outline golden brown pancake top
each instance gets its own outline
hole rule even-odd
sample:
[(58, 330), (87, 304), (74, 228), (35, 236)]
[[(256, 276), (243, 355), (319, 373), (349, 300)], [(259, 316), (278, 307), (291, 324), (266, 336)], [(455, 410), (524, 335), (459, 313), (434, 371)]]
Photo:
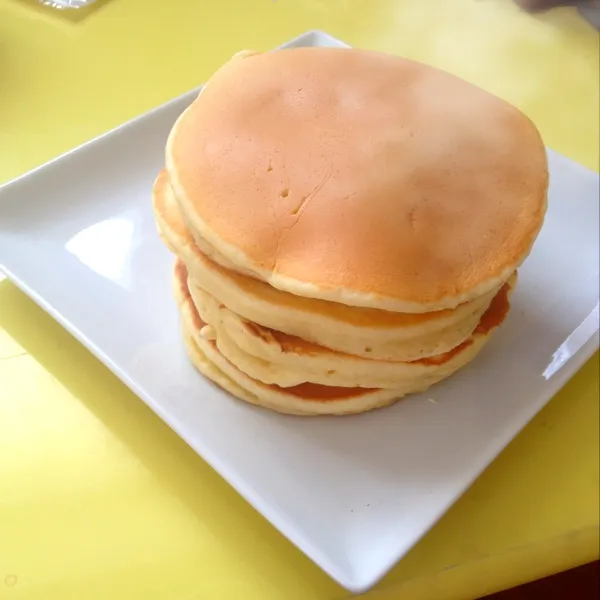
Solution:
[(307, 314), (316, 314), (326, 316), (359, 327), (368, 327), (384, 329), (408, 327), (448, 317), (455, 309), (448, 309), (422, 313), (402, 313), (370, 308), (348, 306), (334, 302), (297, 296), (274, 288), (265, 282), (223, 267), (206, 256), (199, 248), (180, 215), (180, 211), (173, 197), (170, 187), (169, 178), (166, 170), (162, 170), (156, 179), (153, 190), (153, 199), (155, 211), (177, 237), (182, 245), (193, 249), (196, 259), (203, 262), (208, 268), (216, 272), (222, 277), (233, 281), (240, 290), (270, 303), (294, 309)]
[(529, 252), (545, 215), (548, 174), (545, 150), (537, 129), (521, 112), (504, 101), (452, 75), (412, 61), (373, 52), (346, 49), (302, 48), (235, 58), (220, 69), (174, 127), (167, 150), (167, 164), (174, 189), (191, 223), (219, 252), (282, 290), (346, 303), (412, 312), (452, 307), (502, 283)]

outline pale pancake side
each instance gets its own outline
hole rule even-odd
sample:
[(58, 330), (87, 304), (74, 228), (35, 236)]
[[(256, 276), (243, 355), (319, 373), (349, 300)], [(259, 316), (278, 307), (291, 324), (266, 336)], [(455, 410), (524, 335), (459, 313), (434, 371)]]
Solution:
[(246, 402), (285, 414), (304, 416), (355, 414), (393, 404), (400, 396), (388, 390), (366, 390), (348, 391), (330, 387), (331, 394), (319, 400), (311, 399), (315, 391), (326, 386), (314, 386), (310, 384), (289, 389), (266, 385), (251, 379), (225, 359), (214, 343), (201, 338), (198, 327), (204, 325), (200, 320), (185, 285), (181, 286), (182, 276), (178, 271), (182, 263), (176, 266), (173, 287), (180, 312), (184, 345), (191, 362), (199, 372), (235, 397)]
[[(359, 413), (388, 405), (408, 394), (423, 391), (432, 384), (421, 382), (413, 386), (408, 385), (396, 390), (333, 387), (307, 383), (287, 388), (265, 384), (250, 377), (244, 373), (222, 355), (214, 341), (204, 339), (200, 334), (201, 329), (206, 325), (200, 318), (185, 283), (187, 275), (184, 263), (178, 261), (175, 268), (174, 289), (181, 315), (184, 340), (189, 357), (200, 372), (238, 398), (282, 413), (302, 415), (339, 415)], [(488, 336), (480, 336), (464, 350), (463, 357), (467, 363), (475, 357), (487, 340)]]
[(232, 363), (249, 376), (262, 382), (287, 387), (309, 382), (330, 386), (396, 389), (419, 382), (433, 384), (448, 376), (464, 365), (464, 349), (474, 342), (474, 337), (486, 336), (504, 320), (509, 308), (509, 290), (505, 289), (499, 293), (486, 313), (496, 311), (494, 326), (473, 335), (459, 346), (442, 355), (432, 356), (429, 360), (408, 362), (372, 360), (333, 351), (292, 336), (246, 321), (218, 302), (207, 292), (188, 280), (189, 291), (202, 320), (211, 326), (208, 337), (215, 340), (219, 351)]

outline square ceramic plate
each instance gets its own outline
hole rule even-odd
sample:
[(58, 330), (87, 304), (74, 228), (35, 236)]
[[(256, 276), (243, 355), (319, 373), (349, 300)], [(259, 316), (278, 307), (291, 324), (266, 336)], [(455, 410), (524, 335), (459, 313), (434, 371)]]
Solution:
[[(196, 374), (184, 354), (171, 286), (172, 258), (157, 236), (150, 200), (152, 183), (162, 165), (165, 139), (175, 119), (197, 94), (196, 90), (150, 112), (0, 188), (0, 269), (84, 344), (286, 536), (343, 586), (354, 592), (364, 591), (386, 573), (430, 528), (494, 458), (592, 354), (598, 343), (598, 175), (550, 151), (551, 186), (548, 218), (533, 253), (522, 269), (510, 317), (483, 353), (470, 367), (425, 395), (411, 397), (390, 408), (357, 417), (308, 419), (282, 416), (238, 402)], [(286, 46), (345, 45), (320, 32), (309, 32)]]

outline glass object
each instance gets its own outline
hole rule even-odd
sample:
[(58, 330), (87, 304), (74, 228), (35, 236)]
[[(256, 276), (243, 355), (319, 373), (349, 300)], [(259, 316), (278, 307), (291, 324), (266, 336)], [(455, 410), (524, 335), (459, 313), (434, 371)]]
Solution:
[(54, 8), (61, 10), (64, 9), (75, 9), (85, 7), (95, 2), (97, 0), (39, 0), (41, 4)]

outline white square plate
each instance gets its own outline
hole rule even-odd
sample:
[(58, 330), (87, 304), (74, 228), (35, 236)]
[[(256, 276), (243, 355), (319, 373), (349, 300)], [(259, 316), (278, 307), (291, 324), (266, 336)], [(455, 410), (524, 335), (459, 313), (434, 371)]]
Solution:
[[(174, 120), (197, 94), (196, 90), (154, 110), (0, 188), (0, 269), (83, 343), (287, 537), (348, 590), (362, 592), (386, 573), (430, 528), (494, 458), (592, 354), (598, 343), (598, 175), (550, 151), (551, 186), (548, 218), (531, 257), (522, 268), (510, 316), (492, 342), (470, 367), (425, 395), (411, 397), (387, 409), (356, 417), (307, 419), (282, 416), (238, 402), (203, 379), (188, 363), (180, 337), (178, 315), (171, 293), (172, 258), (157, 236), (149, 197), (154, 178), (163, 165), (163, 147)], [(323, 33), (310, 32), (287, 45), (345, 45)]]

